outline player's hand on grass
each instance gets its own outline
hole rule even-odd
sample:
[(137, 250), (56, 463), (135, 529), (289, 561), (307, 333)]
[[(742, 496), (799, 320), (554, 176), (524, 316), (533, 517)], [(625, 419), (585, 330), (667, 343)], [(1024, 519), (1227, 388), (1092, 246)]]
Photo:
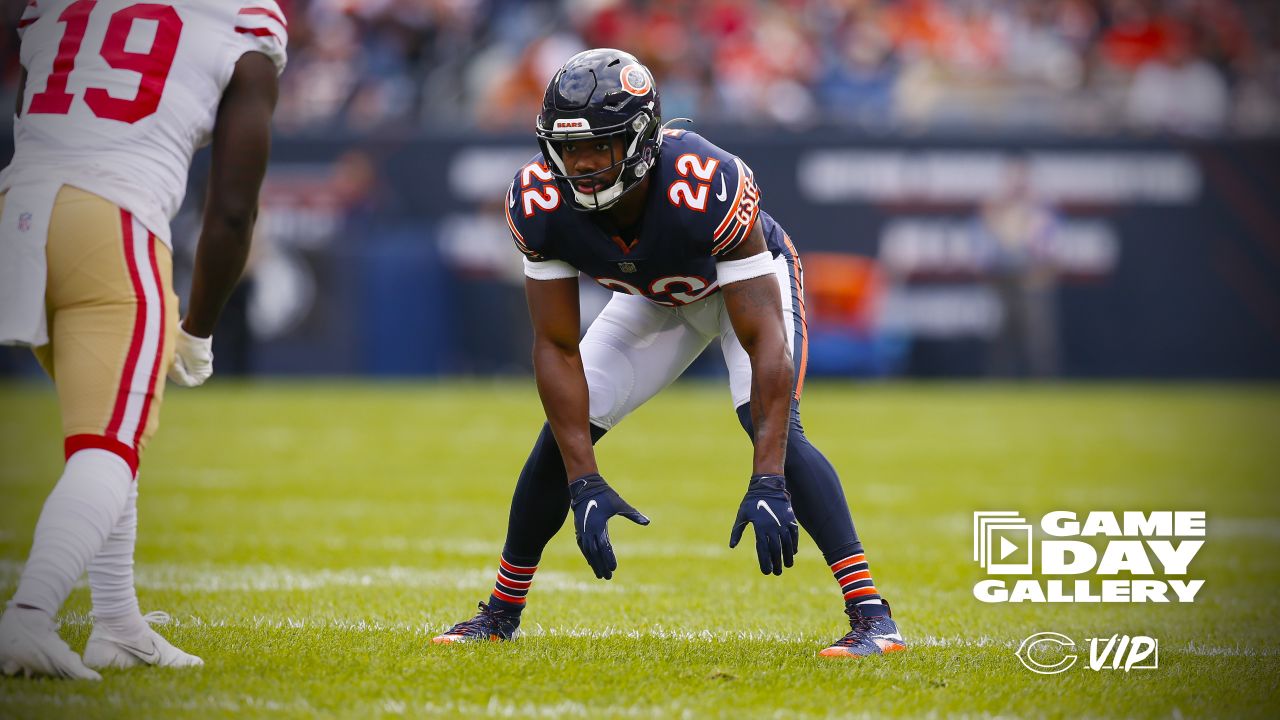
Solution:
[(574, 480), (569, 486), (577, 544), (598, 578), (610, 579), (618, 564), (608, 536), (607, 521), (616, 514), (640, 525), (648, 525), (650, 520), (620, 497), (599, 474), (590, 474)]
[(212, 337), (202, 338), (190, 334), (179, 325), (175, 345), (175, 356), (167, 377), (177, 384), (186, 387), (195, 387), (204, 383), (213, 373)]
[(779, 475), (752, 475), (746, 495), (740, 506), (731, 535), (729, 547), (734, 548), (739, 542), (747, 523), (753, 525), (756, 536), (756, 549), (762, 574), (781, 575), (784, 566), (791, 567), (798, 548), (799, 529), (785, 484), (785, 479)]

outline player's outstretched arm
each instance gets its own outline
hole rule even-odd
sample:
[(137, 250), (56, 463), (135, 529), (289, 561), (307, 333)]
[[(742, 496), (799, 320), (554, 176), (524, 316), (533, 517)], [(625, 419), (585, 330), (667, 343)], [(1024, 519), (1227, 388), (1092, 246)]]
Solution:
[(171, 378), (183, 385), (199, 385), (212, 373), (212, 363), (209, 340), (227, 300), (241, 276), (248, 256), (258, 208), (258, 195), (266, 169), (270, 150), (270, 124), (278, 94), (277, 67), (262, 53), (250, 52), (240, 58), (219, 105), (213, 134), (211, 170), (202, 230), (198, 244), (190, 299), (177, 344), (177, 353)]
[(526, 295), (533, 328), (533, 360), (536, 383), (545, 412), (562, 455), (569, 481), (598, 471), (590, 434), (588, 390), (579, 347), (580, 306), (577, 279), (538, 280), (526, 278)]
[(607, 528), (608, 520), (616, 514), (641, 525), (647, 525), (650, 520), (621, 498), (605, 481), (598, 471), (590, 434), (588, 388), (579, 349), (580, 310), (577, 279), (537, 280), (526, 277), (526, 291), (534, 332), (533, 358), (536, 382), (545, 411), (565, 463), (577, 544), (598, 578), (610, 579), (617, 565)]
[[(737, 337), (750, 358), (752, 370), (751, 405), (755, 450), (753, 468), (755, 473), (782, 474), (785, 457), (792, 388), (793, 367), (782, 315), (781, 292), (775, 275), (770, 273), (722, 285), (724, 302)], [(742, 261), (767, 252), (761, 224), (757, 223), (749, 236), (722, 261)]]
[[(775, 275), (766, 268), (764, 273), (723, 284), (724, 301), (736, 335), (750, 358), (752, 370), (751, 409), (754, 432), (753, 474), (733, 526), (729, 547), (736, 547), (747, 524), (754, 526), (758, 559), (762, 573), (780, 575), (784, 566), (791, 567), (798, 544), (799, 528), (792, 509), (783, 474), (790, 414), (793, 367), (782, 315), (781, 292)], [(722, 261), (729, 263), (763, 263), (768, 257), (761, 224), (757, 223), (749, 236)]]

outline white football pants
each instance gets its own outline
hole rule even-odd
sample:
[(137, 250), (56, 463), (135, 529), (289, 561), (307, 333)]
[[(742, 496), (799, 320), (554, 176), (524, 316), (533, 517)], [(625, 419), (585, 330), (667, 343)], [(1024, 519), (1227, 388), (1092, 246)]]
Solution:
[[(588, 330), (580, 345), (589, 392), (590, 422), (608, 430), (679, 377), (713, 339), (719, 337), (729, 376), (730, 393), (734, 409), (751, 400), (751, 360), (737, 338), (720, 291), (704, 299), (678, 307), (663, 307), (636, 295), (615, 293)], [(783, 315), (795, 371), (797, 397), (803, 377), (807, 349), (800, 267), (795, 257), (782, 254), (774, 258)]]

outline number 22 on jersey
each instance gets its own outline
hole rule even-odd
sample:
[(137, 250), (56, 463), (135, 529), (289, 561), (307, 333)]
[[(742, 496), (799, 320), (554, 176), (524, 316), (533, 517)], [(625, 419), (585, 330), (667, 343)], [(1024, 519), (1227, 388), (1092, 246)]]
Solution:
[[(123, 8), (110, 16), (99, 54), (112, 69), (136, 72), (141, 76), (135, 96), (131, 98), (114, 98), (105, 88), (87, 87), (82, 99), (96, 117), (133, 124), (153, 114), (157, 111), (177, 50), (183, 23), (173, 6), (151, 3), (140, 3)], [(97, 0), (78, 0), (67, 7), (57, 19), (65, 28), (45, 89), (32, 97), (27, 113), (62, 115), (70, 113), (75, 96), (67, 92), (68, 80), (73, 72)], [(155, 33), (149, 50), (142, 52), (125, 48), (138, 20), (155, 22)]]
[(684, 205), (698, 212), (705, 212), (710, 191), (710, 183), (720, 162), (714, 158), (704, 158), (689, 152), (678, 157), (675, 162), (675, 168), (680, 176), (687, 178), (691, 175), (697, 183), (692, 185), (688, 180), (675, 180), (668, 189), (668, 197), (671, 203), (677, 206)]
[[(548, 212), (555, 210), (561, 202), (561, 196), (559, 191), (553, 183), (555, 177), (544, 164), (534, 163), (523, 167), (521, 175), (521, 200), (525, 217), (531, 217), (534, 213), (534, 206)], [(535, 187), (531, 187), (535, 178), (544, 184)]]

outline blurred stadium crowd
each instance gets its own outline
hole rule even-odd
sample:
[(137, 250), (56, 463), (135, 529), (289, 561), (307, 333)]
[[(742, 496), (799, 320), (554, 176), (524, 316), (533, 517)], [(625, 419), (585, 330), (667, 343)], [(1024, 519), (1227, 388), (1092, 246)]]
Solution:
[(701, 121), (799, 129), (821, 124), (851, 125), (872, 130), (1043, 130), (1087, 135), (1163, 131), (1200, 135), (1268, 134), (1280, 127), (1280, 2), (1271, 0), (564, 0), (281, 0), (291, 19), (291, 63), (278, 120), (284, 132), (481, 127), (494, 130), (530, 127), (548, 77), (570, 54), (592, 45), (629, 49), (648, 63), (658, 76), (666, 117), (691, 116)]
[[(802, 130), (817, 125), (845, 125), (879, 131), (1031, 130), (1082, 135), (1165, 132), (1210, 136), (1274, 134), (1280, 127), (1280, 1), (1264, 0), (279, 0), (290, 20), (290, 62), (277, 119), (281, 132), (298, 135), (472, 128), (504, 130), (529, 128), (550, 74), (574, 52), (594, 45), (628, 49), (650, 65), (658, 77), (667, 117), (690, 116), (704, 122)], [(16, 37), (10, 30), (0, 42), (1, 99), (11, 98), (17, 86)], [(25, 2), (7, 0), (5, 21), (12, 26)]]

